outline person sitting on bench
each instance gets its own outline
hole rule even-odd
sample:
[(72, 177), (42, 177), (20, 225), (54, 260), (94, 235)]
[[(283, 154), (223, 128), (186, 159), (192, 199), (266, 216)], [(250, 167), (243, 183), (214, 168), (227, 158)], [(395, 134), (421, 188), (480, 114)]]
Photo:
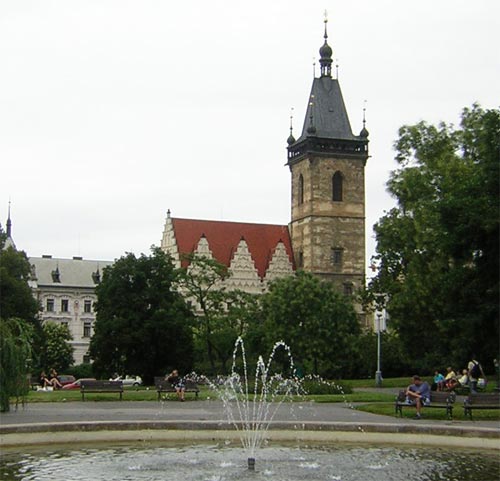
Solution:
[(166, 379), (174, 388), (180, 401), (183, 402), (185, 401), (185, 385), (182, 378), (180, 378), (178, 371), (179, 370), (174, 370), (170, 373), (171, 374), (166, 376)]
[(406, 398), (409, 403), (416, 405), (416, 418), (419, 419), (421, 418), (421, 411), (423, 406), (430, 404), (430, 398), (431, 390), (429, 385), (426, 381), (422, 381), (419, 375), (414, 375), (412, 378), (413, 383), (409, 385), (406, 391)]

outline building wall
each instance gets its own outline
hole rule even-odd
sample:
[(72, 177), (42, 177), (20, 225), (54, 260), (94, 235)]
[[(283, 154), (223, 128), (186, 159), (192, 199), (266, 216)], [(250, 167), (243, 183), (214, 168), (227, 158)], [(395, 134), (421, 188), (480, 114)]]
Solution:
[[(290, 166), (292, 178), (292, 219), (290, 230), (296, 265), (300, 268), (330, 280), (342, 290), (345, 284), (352, 283), (355, 290), (364, 284), (365, 270), (365, 215), (364, 160), (359, 158), (345, 159), (328, 156), (306, 156)], [(343, 177), (342, 201), (332, 201), (332, 176), (339, 171)], [(303, 203), (300, 202), (299, 177), (303, 177)], [(334, 258), (334, 251), (341, 251), (341, 262)]]

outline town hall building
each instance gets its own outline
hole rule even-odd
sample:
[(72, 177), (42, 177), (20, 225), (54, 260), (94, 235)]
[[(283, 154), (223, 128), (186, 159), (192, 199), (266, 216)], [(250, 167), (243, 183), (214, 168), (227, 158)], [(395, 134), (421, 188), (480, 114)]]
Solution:
[(365, 284), (365, 167), (368, 156), (368, 132), (364, 126), (359, 135), (353, 135), (338, 79), (332, 77), (332, 49), (329, 45), (325, 19), (324, 43), (320, 49), (320, 76), (313, 81), (301, 134), (296, 140), (290, 127), (288, 142), (287, 165), (291, 174), (291, 222), (287, 225), (274, 225), (176, 218), (168, 211), (160, 248), (172, 255), (178, 266), (182, 265), (185, 254), (198, 253), (215, 259), (228, 267), (232, 275), (226, 280), (227, 287), (257, 293), (264, 292), (270, 280), (290, 274), (299, 268), (331, 282), (346, 295), (352, 295)]

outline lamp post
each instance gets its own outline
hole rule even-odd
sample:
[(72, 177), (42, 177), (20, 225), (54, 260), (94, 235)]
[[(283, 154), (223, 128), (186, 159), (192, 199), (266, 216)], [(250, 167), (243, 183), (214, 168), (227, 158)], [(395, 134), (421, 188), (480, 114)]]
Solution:
[(376, 316), (377, 320), (377, 327), (376, 325), (377, 333), (377, 369), (375, 375), (375, 381), (376, 387), (381, 387), (382, 385), (381, 359), (381, 332), (382, 328), (381, 324), (382, 316), (383, 316), (382, 312), (377, 312)]

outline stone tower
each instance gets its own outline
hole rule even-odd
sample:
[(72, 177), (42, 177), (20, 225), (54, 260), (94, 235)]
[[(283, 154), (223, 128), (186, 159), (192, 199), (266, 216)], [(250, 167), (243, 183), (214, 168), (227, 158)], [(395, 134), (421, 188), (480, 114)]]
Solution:
[(365, 284), (365, 202), (364, 169), (368, 156), (368, 132), (364, 125), (359, 135), (353, 135), (338, 80), (332, 77), (332, 48), (328, 45), (327, 22), (325, 18), (324, 43), (319, 50), (321, 71), (319, 78), (314, 78), (301, 136), (296, 140), (293, 135), (291, 126), (288, 142), (288, 165), (291, 171), (292, 197), (290, 232), (296, 267), (315, 274), (334, 283), (341, 292), (349, 295)]

